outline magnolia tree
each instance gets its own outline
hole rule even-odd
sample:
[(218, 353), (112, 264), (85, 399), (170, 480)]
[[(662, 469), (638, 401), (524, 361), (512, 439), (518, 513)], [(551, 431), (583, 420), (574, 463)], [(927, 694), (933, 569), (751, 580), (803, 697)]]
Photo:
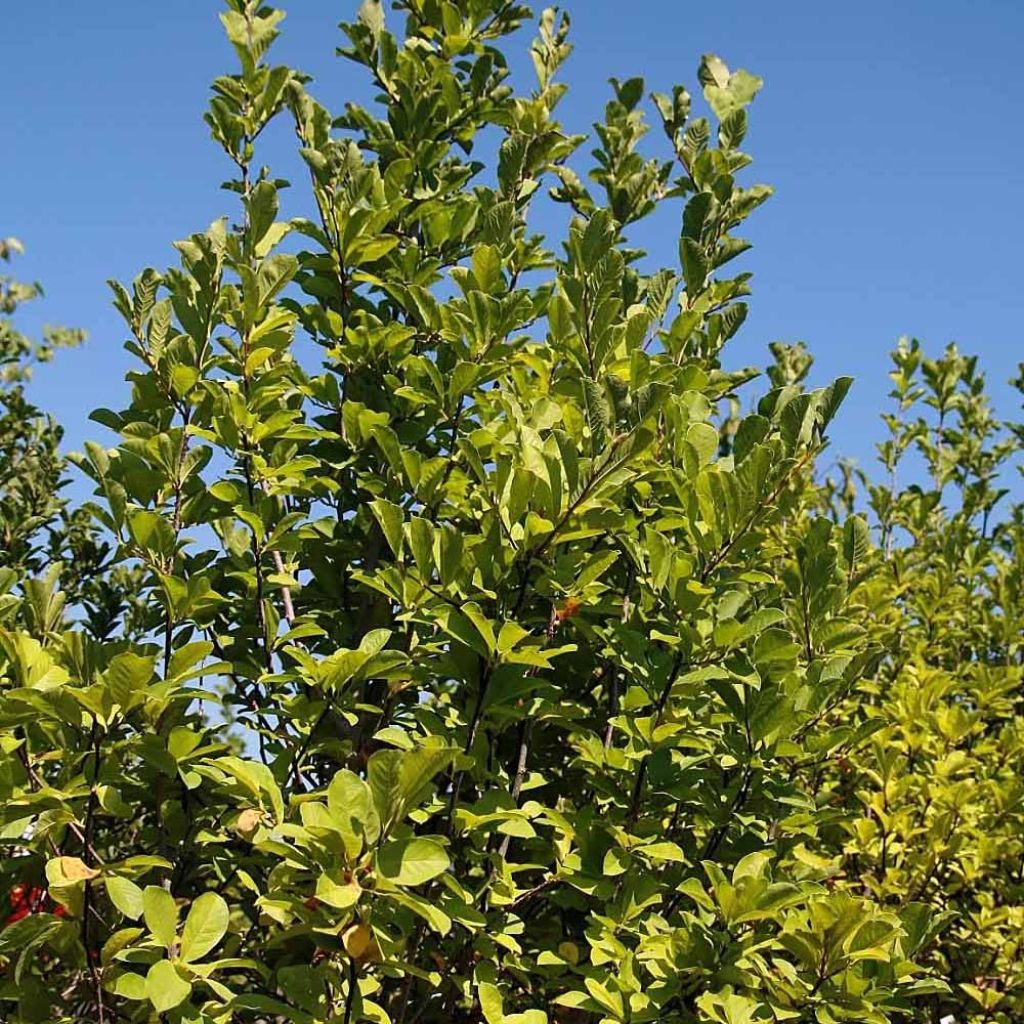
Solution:
[[(662, 159), (640, 156), (647, 100), (641, 80), (615, 81), (589, 169), (556, 118), (569, 21), (544, 10), (529, 50), (537, 80), (528, 94), (511, 89), (504, 40), (533, 19), (528, 7), (503, 0), (365, 2), (341, 52), (373, 80), (378, 102), (333, 113), (312, 97), (308, 77), (270, 59), (282, 13), (248, 0), (229, 0), (222, 19), (240, 69), (215, 81), (207, 122), (231, 165), (236, 212), (177, 245), (181, 265), (113, 287), (135, 362), (127, 408), (95, 414), (121, 438), (112, 450), (92, 443), (78, 462), (96, 485), (92, 512), (138, 587), (113, 629), (61, 595), (59, 565), (43, 581), (12, 569), (0, 610), (0, 782), (6, 887), (22, 901), (0, 933), (0, 998), (9, 1021), (337, 1024), (838, 1021), (1024, 1021), (1024, 721), (1020, 701), (1024, 516), (996, 514), (999, 478), (1021, 441), (989, 412), (976, 364), (953, 351), (932, 362), (908, 342), (899, 348), (884, 481), (816, 482), (815, 462), (849, 380), (808, 391), (806, 351), (778, 344), (766, 383), (722, 366), (722, 349), (744, 323), (749, 278), (730, 263), (748, 247), (735, 232), (771, 190), (742, 182), (747, 111), (761, 80), (705, 55), (697, 73), (706, 116), (683, 87), (648, 98), (664, 135)], [(291, 189), (259, 161), (263, 130), (277, 119), (292, 122), (308, 177)], [(678, 262), (656, 270), (628, 240), (629, 225), (651, 216), (678, 240)], [(931, 474), (904, 488), (901, 465), (922, 457)], [(529, 222), (535, 203), (560, 234), (547, 242)], [(864, 488), (878, 532), (852, 509)]]

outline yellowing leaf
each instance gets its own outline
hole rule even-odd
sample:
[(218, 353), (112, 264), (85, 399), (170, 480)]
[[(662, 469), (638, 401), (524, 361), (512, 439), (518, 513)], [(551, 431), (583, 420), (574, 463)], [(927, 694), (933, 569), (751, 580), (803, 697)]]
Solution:
[(356, 962), (363, 962), (369, 960), (376, 961), (381, 959), (381, 951), (372, 930), (365, 924), (360, 922), (349, 927), (342, 935), (342, 941), (346, 951)]
[(79, 857), (63, 856), (51, 860), (47, 863), (46, 872), (48, 881), (52, 884), (63, 884), (95, 879), (101, 872), (88, 866)]
[(255, 808), (247, 808), (241, 812), (236, 820), (235, 825), (236, 829), (245, 836), (251, 835), (261, 823), (263, 819), (263, 812)]

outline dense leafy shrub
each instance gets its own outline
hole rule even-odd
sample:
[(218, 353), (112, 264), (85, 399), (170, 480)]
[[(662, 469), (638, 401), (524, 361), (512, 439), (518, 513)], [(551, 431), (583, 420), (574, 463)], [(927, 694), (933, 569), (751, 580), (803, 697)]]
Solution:
[[(138, 611), (100, 628), (48, 583), (11, 573), (0, 611), (3, 878), (27, 908), (0, 931), (3, 1012), (12, 1020), (265, 1022), (823, 1021), (1024, 1020), (1021, 962), (1021, 509), (997, 522), (998, 478), (1021, 440), (991, 418), (975, 363), (952, 352), (932, 363), (908, 342), (899, 349), (885, 484), (863, 481), (879, 534), (854, 512), (857, 474), (819, 485), (815, 463), (849, 380), (807, 391), (807, 352), (779, 344), (765, 386), (720, 359), (746, 315), (747, 275), (730, 270), (747, 245), (734, 232), (771, 190), (739, 182), (749, 160), (740, 150), (759, 79), (706, 55), (697, 74), (711, 117), (695, 115), (685, 89), (652, 98), (667, 139), (665, 160), (641, 157), (643, 83), (615, 82), (586, 180), (567, 166), (581, 142), (554, 121), (569, 23), (547, 10), (531, 48), (537, 86), (516, 95), (500, 45), (531, 13), (508, 0), (366, 2), (343, 52), (375, 80), (381, 103), (333, 114), (313, 99), (304, 75), (268, 61), (281, 12), (232, 0), (222, 18), (241, 70), (216, 80), (207, 123), (233, 165), (239, 214), (177, 244), (181, 265), (114, 288), (136, 363), (128, 407), (95, 415), (121, 438), (112, 450), (92, 443), (79, 463), (96, 485), (95, 515), (139, 579)], [(274, 118), (292, 118), (309, 177), (296, 200), (258, 159), (260, 136)], [(679, 265), (653, 271), (625, 233), (634, 221), (657, 216), (679, 237)], [(568, 225), (552, 251), (527, 220), (547, 185)], [(922, 456), (932, 479), (902, 488), (897, 470)], [(281, 219), (286, 198), (310, 216)]]
[[(880, 730), (839, 765), (825, 785), (841, 807), (854, 807), (858, 814), (845, 820), (841, 876), (878, 901), (904, 908), (930, 906), (936, 938), (925, 946), (918, 961), (954, 987), (953, 997), (940, 1002), (960, 1020), (1013, 1021), (1024, 1020), (1024, 986), (1021, 926), (1024, 920), (1024, 720), (1021, 716), (1024, 675), (1024, 516), (1018, 503), (1001, 522), (994, 517), (1008, 460), (1020, 447), (1020, 427), (1004, 432), (992, 417), (976, 362), (949, 348), (940, 360), (924, 359), (917, 343), (903, 341), (893, 354), (896, 414), (887, 418), (892, 436), (880, 449), (891, 478), (884, 486), (869, 486), (870, 501), (881, 527), (881, 544), (850, 596), (863, 627), (886, 653), (873, 679), (860, 683), (843, 709), (853, 718), (874, 722)], [(898, 473), (907, 473), (907, 452), (916, 452), (925, 468), (914, 485), (897, 488)]]

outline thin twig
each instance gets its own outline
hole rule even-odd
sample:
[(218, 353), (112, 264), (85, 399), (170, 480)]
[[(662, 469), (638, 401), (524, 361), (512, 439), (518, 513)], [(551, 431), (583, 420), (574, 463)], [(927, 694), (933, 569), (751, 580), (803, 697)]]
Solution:
[(343, 1024), (350, 1024), (354, 1007), (355, 995), (357, 987), (357, 976), (355, 960), (349, 956), (348, 965), (348, 983), (344, 1013)]
[[(520, 738), (515, 776), (510, 791), (510, 795), (514, 805), (518, 806), (519, 798), (526, 773), (533, 723), (533, 718), (522, 721), (520, 729)], [(512, 837), (506, 834), (498, 850), (499, 857), (504, 860), (507, 856)]]
[(516, 898), (509, 906), (509, 910), (513, 912), (518, 911), (521, 907), (530, 902), (546, 891), (558, 885), (561, 880), (557, 877), (549, 877), (540, 883)]
[[(292, 627), (296, 616), (290, 587), (282, 584), (280, 590), (284, 618), (290, 628)], [(277, 573), (282, 576), (286, 575), (286, 571), (282, 556), (278, 549), (274, 548), (271, 553)], [(269, 485), (266, 480), (261, 478), (259, 482), (262, 492), (269, 496)]]
[[(101, 977), (93, 957), (94, 951), (91, 947), (89, 926), (90, 914), (92, 910), (92, 879), (86, 878), (84, 885), (84, 897), (81, 927), (81, 939), (84, 950), (88, 971), (94, 988), (98, 1024), (105, 1024), (106, 1018)], [(96, 784), (100, 770), (100, 736), (95, 717), (92, 726), (92, 744), (94, 760), (94, 778), (91, 788), (86, 810), (84, 841), (84, 859), (88, 867), (93, 867), (92, 840), (95, 810), (97, 805)]]

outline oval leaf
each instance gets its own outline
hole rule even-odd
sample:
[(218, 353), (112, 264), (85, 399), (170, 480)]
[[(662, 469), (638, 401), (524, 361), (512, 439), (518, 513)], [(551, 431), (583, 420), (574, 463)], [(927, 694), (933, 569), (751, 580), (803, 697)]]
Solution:
[(175, 944), (178, 915), (178, 908), (171, 894), (159, 886), (147, 886), (143, 892), (143, 911), (145, 924), (159, 944), (169, 949)]
[(124, 915), (132, 920), (138, 920), (143, 914), (144, 906), (142, 889), (129, 879), (113, 876), (106, 879), (106, 889), (109, 897), (114, 906)]
[(431, 880), (444, 872), (449, 865), (449, 857), (444, 848), (436, 841), (424, 838), (415, 837), (388, 842), (377, 853), (377, 871), (395, 885), (415, 886)]
[(153, 964), (146, 977), (146, 995), (157, 1011), (163, 1013), (181, 1004), (191, 993), (191, 986), (181, 977), (172, 963), (167, 960), (161, 960)]
[(184, 962), (193, 962), (201, 959), (219, 943), (227, 931), (229, 920), (229, 907), (221, 896), (213, 892), (206, 892), (199, 896), (193, 904), (185, 923), (181, 939), (180, 956)]

